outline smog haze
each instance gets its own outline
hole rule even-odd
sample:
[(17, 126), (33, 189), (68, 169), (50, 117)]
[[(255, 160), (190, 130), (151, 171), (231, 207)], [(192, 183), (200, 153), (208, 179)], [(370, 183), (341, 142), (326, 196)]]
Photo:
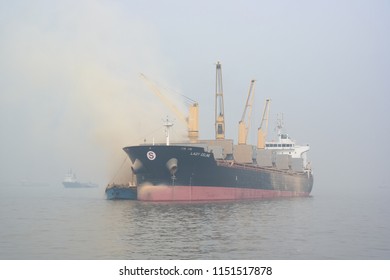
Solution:
[[(105, 184), (111, 180), (124, 158), (123, 146), (154, 140), (164, 141), (162, 121), (167, 115), (175, 121), (173, 140), (183, 140), (186, 134), (185, 127), (179, 120), (148, 87), (139, 75), (143, 73), (160, 86), (181, 111), (187, 108), (177, 92), (200, 102), (200, 138), (214, 138), (215, 62), (220, 61), (222, 66), (227, 138), (237, 140), (238, 127), (251, 79), (256, 79), (256, 92), (252, 126), (255, 131), (259, 125), (265, 98), (271, 98), (270, 138), (274, 133), (276, 114), (283, 114), (286, 131), (300, 144), (311, 144), (310, 156), (315, 178), (313, 195), (337, 191), (342, 187), (345, 192), (355, 190), (368, 191), (379, 186), (388, 186), (386, 175), (390, 150), (387, 140), (390, 136), (389, 113), (390, 71), (389, 2), (375, 1), (115, 1), (1, 1), (0, 6), (0, 126), (1, 135), (0, 158), (0, 182), (15, 182), (30, 180), (35, 182), (60, 183), (66, 171), (72, 167), (83, 179)], [(250, 142), (256, 143), (254, 132), (250, 136)]]

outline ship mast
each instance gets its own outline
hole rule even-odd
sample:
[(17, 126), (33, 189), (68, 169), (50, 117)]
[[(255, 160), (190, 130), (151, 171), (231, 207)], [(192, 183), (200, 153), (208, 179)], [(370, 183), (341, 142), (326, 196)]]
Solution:
[(166, 145), (169, 146), (170, 144), (170, 133), (169, 131), (170, 129), (173, 125), (173, 123), (169, 121), (168, 116), (167, 118), (163, 125), (165, 127), (166, 139)]
[(283, 114), (281, 114), (281, 118), (278, 113), (277, 118), (277, 126), (276, 126), (278, 133), (277, 131), (279, 140), (280, 142), (282, 138), (282, 130), (284, 126)]
[(215, 129), (216, 139), (225, 139), (225, 130), (224, 109), (223, 93), (222, 80), (222, 71), (220, 62), (217, 62), (216, 67), (216, 83), (215, 104)]

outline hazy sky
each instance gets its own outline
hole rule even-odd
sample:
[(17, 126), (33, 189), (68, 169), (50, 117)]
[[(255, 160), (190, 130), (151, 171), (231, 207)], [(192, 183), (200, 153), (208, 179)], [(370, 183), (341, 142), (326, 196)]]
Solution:
[[(175, 118), (145, 85), (138, 75), (142, 72), (155, 81), (170, 94), (178, 92), (198, 101), (200, 105), (200, 138), (214, 138), (214, 113), (215, 63), (220, 60), (222, 64), (227, 138), (237, 139), (238, 122), (241, 117), (251, 78), (256, 80), (256, 101), (252, 127), (258, 127), (265, 98), (272, 98), (270, 127), (274, 127), (276, 113), (283, 113), (287, 131), (299, 143), (312, 145), (309, 155), (315, 174), (314, 194), (329, 190), (371, 190), (379, 186), (388, 185), (386, 173), (389, 165), (390, 151), (388, 140), (390, 136), (389, 114), (390, 96), (390, 1), (358, 1), (133, 1), (6, 1), (0, 0), (0, 181), (11, 182), (24, 179), (47, 182), (60, 182), (68, 168), (75, 169), (81, 179), (96, 181), (103, 184), (110, 180), (125, 156), (121, 147), (164, 136), (160, 121), (168, 114)], [(186, 132), (177, 119), (173, 136), (179, 140)], [(254, 133), (250, 138), (255, 143)]]

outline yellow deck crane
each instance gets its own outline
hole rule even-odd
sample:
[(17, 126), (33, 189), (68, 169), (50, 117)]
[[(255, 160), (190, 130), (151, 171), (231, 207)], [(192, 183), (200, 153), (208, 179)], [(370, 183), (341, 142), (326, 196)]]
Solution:
[(239, 123), (239, 127), (238, 142), (239, 145), (243, 145), (247, 143), (248, 132), (250, 127), (251, 117), (251, 116), (253, 105), (255, 86), (255, 80), (251, 80), (250, 87), (249, 89), (247, 98), (246, 103), (242, 117)]
[(157, 95), (163, 102), (178, 118), (182, 122), (187, 126), (188, 130), (188, 137), (191, 143), (195, 143), (198, 142), (199, 134), (198, 124), (199, 114), (199, 106), (197, 102), (183, 95), (186, 100), (190, 104), (188, 117), (180, 110), (175, 106), (173, 102), (166, 97), (161, 91), (157, 85), (149, 79), (143, 74), (141, 72), (140, 76), (146, 83), (153, 93)]
[(260, 126), (258, 129), (258, 141), (257, 148), (262, 149), (264, 149), (268, 130), (268, 123), (269, 119), (270, 105), (271, 101), (270, 99), (266, 99), (264, 109)]
[(220, 62), (217, 62), (216, 67), (216, 82), (215, 103), (215, 131), (216, 139), (225, 139), (225, 130), (224, 109), (223, 93), (222, 80), (222, 71)]

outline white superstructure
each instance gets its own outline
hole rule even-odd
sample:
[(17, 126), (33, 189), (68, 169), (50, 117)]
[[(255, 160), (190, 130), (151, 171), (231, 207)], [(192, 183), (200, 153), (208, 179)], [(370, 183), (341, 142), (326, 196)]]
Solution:
[(84, 183), (78, 182), (76, 175), (72, 171), (71, 169), (70, 169), (67, 174), (66, 174), (62, 183), (63, 183), (64, 187), (69, 188), (93, 188), (98, 187), (98, 185), (93, 183)]
[(304, 169), (308, 171), (311, 171), (310, 163), (307, 159), (307, 153), (310, 149), (309, 145), (302, 146), (294, 144), (296, 142), (292, 140), (287, 133), (282, 133), (283, 124), (282, 120), (278, 119), (277, 129), (278, 129), (278, 141), (266, 141), (265, 148), (267, 150), (271, 150), (278, 155), (287, 155), (292, 157), (290, 158), (302, 159), (303, 163)]
[(76, 175), (72, 172), (71, 168), (65, 176), (63, 182), (72, 183), (78, 182), (77, 181)]

